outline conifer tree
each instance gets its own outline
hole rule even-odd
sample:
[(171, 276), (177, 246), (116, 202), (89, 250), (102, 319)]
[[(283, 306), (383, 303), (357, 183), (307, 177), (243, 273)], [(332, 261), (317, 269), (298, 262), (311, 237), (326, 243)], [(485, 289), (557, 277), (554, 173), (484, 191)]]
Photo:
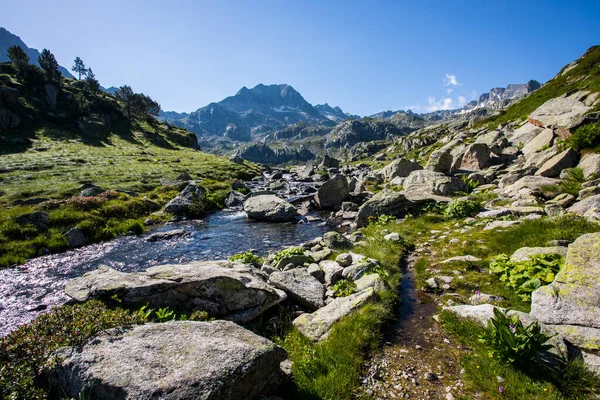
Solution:
[(56, 84), (60, 86), (61, 73), (58, 68), (59, 66), (54, 55), (47, 49), (43, 49), (38, 59), (39, 64), (44, 73), (45, 77), (48, 82)]
[(7, 55), (11, 63), (15, 65), (17, 69), (21, 72), (26, 68), (30, 61), (29, 57), (20, 46), (14, 45), (7, 49)]
[(95, 78), (95, 74), (93, 72), (91, 68), (90, 68), (86, 70), (86, 77), (85, 82), (87, 89), (91, 92), (95, 94), (96, 93), (100, 90), (100, 86), (99, 81)]
[(135, 96), (135, 95), (131, 87), (127, 85), (123, 85), (115, 92), (115, 96), (122, 104), (123, 102), (124, 112), (125, 116), (131, 121), (132, 115), (132, 108)]
[(90, 70), (86, 69), (85, 65), (78, 55), (74, 61), (74, 66), (72, 67), (72, 71), (78, 74), (78, 79), (81, 80), (82, 76), (86, 77), (89, 71)]

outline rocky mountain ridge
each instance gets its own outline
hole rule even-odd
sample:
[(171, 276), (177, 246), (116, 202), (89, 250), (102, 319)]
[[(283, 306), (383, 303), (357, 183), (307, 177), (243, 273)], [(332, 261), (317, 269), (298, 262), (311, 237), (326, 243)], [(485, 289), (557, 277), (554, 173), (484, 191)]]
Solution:
[(243, 87), (233, 96), (228, 97), (219, 102), (214, 102), (191, 113), (161, 112), (160, 118), (175, 125), (185, 128), (195, 133), (200, 137), (224, 137), (237, 141), (249, 141), (255, 138), (260, 138), (274, 131), (284, 129), (291, 125), (299, 123), (309, 123), (319, 125), (332, 126), (336, 123), (345, 119), (355, 117), (345, 113), (338, 107), (332, 107), (327, 104), (314, 106), (307, 102), (292, 86), (285, 84), (278, 84), (268, 85), (260, 84), (251, 89)]

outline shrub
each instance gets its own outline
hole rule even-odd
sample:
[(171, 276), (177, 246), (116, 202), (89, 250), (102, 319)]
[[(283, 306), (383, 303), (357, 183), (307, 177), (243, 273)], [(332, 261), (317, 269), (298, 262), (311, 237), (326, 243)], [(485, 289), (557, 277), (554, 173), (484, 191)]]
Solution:
[(566, 170), (566, 177), (562, 179), (558, 184), (554, 185), (548, 185), (542, 186), (541, 190), (545, 195), (554, 197), (560, 193), (565, 193), (570, 194), (577, 197), (579, 192), (582, 188), (582, 183), (585, 182), (585, 178), (583, 172), (580, 168), (573, 168)]
[(511, 261), (506, 254), (502, 254), (494, 258), (490, 265), (490, 271), (500, 275), (500, 280), (506, 283), (505, 285), (515, 289), (519, 296), (524, 301), (529, 301), (531, 297), (531, 293), (541, 286), (552, 282), (564, 262), (564, 258), (557, 254), (542, 254), (534, 255), (529, 259), (521, 261)]
[(40, 315), (37, 320), (21, 326), (16, 330), (0, 340), (0, 397), (7, 399), (42, 399), (46, 397), (44, 390), (38, 387), (34, 383), (40, 371), (54, 351), (61, 347), (68, 346), (80, 346), (88, 339), (107, 329), (111, 328), (144, 323), (143, 319), (137, 314), (120, 308), (110, 309), (100, 301), (90, 301), (83, 304), (69, 305), (56, 308), (51, 313)]
[(472, 179), (470, 179), (465, 175), (464, 174), (461, 178), (466, 185), (467, 187), (467, 191), (468, 193), (472, 192), (475, 188), (479, 186), (480, 182)]
[(444, 212), (445, 216), (452, 219), (463, 218), (472, 216), (478, 212), (481, 208), (481, 206), (478, 202), (471, 200), (455, 200), (448, 204)]
[(580, 151), (584, 149), (591, 149), (595, 148), (600, 145), (600, 122), (595, 122), (597, 123), (588, 124), (581, 127), (576, 130), (573, 134), (567, 141), (571, 148), (576, 151)]
[(229, 256), (229, 260), (242, 263), (249, 264), (256, 266), (260, 266), (264, 262), (263, 258), (255, 255), (251, 252), (245, 252), (247, 253), (242, 253), (236, 254), (230, 257)]
[(490, 356), (495, 357), (503, 361), (511, 363), (519, 367), (530, 367), (538, 361), (539, 353), (549, 350), (552, 346), (546, 344), (551, 337), (541, 332), (540, 324), (536, 321), (525, 328), (519, 318), (515, 316), (509, 317), (498, 308), (494, 308), (494, 317), (490, 319), (484, 332), (479, 338), (481, 342), (491, 347)]

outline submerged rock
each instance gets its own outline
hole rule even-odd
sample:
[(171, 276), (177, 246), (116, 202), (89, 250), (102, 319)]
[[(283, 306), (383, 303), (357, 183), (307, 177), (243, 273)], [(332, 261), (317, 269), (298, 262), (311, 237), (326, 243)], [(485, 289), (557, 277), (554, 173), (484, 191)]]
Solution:
[(167, 323), (153, 323), (122, 330), (115, 329), (101, 334), (81, 347), (62, 348), (55, 354), (60, 360), (46, 376), (57, 395), (78, 398), (82, 392), (89, 398), (104, 399), (163, 399), (168, 400), (215, 399), (255, 399), (262, 395), (274, 394), (285, 378), (279, 366), (287, 357), (286, 351), (272, 342), (228, 321), (199, 322), (185, 321), (175, 321)]
[(222, 317), (238, 322), (248, 322), (270, 307), (284, 300), (286, 295), (267, 284), (254, 268), (229, 261), (205, 261), (179, 265), (163, 265), (150, 268), (144, 272), (124, 273), (102, 265), (96, 270), (68, 282), (65, 288), (65, 293), (77, 301), (83, 302), (92, 299), (110, 300), (115, 294), (123, 305), (135, 307), (148, 303), (150, 308), (167, 307), (189, 313), (199, 310), (206, 311), (212, 317)]

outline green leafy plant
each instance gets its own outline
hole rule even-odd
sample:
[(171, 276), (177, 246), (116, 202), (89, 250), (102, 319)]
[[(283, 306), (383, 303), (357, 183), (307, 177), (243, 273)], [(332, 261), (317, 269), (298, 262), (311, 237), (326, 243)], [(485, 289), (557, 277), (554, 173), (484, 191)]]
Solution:
[(561, 193), (565, 193), (570, 194), (574, 196), (578, 196), (579, 192), (582, 188), (582, 183), (586, 181), (583, 171), (579, 168), (573, 168), (566, 170), (566, 177), (561, 180), (558, 184), (552, 185), (545, 185), (541, 187), (542, 192), (547, 195), (555, 196)]
[(155, 312), (156, 316), (157, 317), (159, 322), (166, 322), (174, 319), (175, 318), (174, 311), (171, 310), (167, 307), (163, 307), (165, 308), (160, 308)]
[(239, 253), (229, 257), (229, 260), (242, 263), (249, 264), (256, 266), (260, 266), (264, 262), (263, 258), (255, 255), (251, 252), (248, 252), (244, 253)]
[(509, 257), (505, 254), (500, 254), (494, 258), (490, 265), (490, 271), (500, 275), (500, 280), (508, 286), (516, 290), (522, 300), (526, 302), (531, 299), (531, 293), (541, 286), (552, 282), (564, 262), (564, 258), (557, 254), (540, 254), (531, 256), (530, 258), (522, 261), (511, 261)]
[(354, 293), (356, 289), (356, 286), (353, 280), (347, 279), (341, 279), (334, 284), (331, 288), (333, 290), (335, 297), (345, 297), (350, 295)]
[(483, 334), (479, 336), (479, 341), (491, 347), (490, 356), (515, 365), (521, 367), (530, 367), (532, 363), (537, 363), (539, 354), (550, 349), (551, 345), (546, 344), (551, 337), (541, 332), (541, 325), (536, 321), (525, 328), (517, 316), (508, 316), (498, 308), (494, 308), (494, 317), (489, 320), (486, 328)]
[(141, 307), (137, 312), (138, 317), (145, 322), (147, 321), (154, 310), (155, 309), (149, 309), (148, 306), (148, 302), (147, 304)]
[(369, 223), (376, 226), (379, 225), (385, 225), (389, 223), (396, 221), (396, 217), (389, 215), (387, 215), (383, 214), (385, 215), (372, 216), (368, 217), (368, 219)]
[(469, 217), (474, 215), (481, 209), (481, 205), (477, 202), (472, 200), (455, 200), (448, 204), (444, 212), (445, 216), (449, 218), (454, 219)]
[(195, 311), (189, 316), (189, 320), (194, 321), (207, 321), (209, 320), (209, 316), (207, 312), (205, 311)]
[(274, 254), (273, 259), (273, 261), (274, 265), (275, 265), (284, 258), (295, 255), (304, 255), (305, 251), (302, 247), (292, 247), (294, 248), (290, 248), (282, 250)]

